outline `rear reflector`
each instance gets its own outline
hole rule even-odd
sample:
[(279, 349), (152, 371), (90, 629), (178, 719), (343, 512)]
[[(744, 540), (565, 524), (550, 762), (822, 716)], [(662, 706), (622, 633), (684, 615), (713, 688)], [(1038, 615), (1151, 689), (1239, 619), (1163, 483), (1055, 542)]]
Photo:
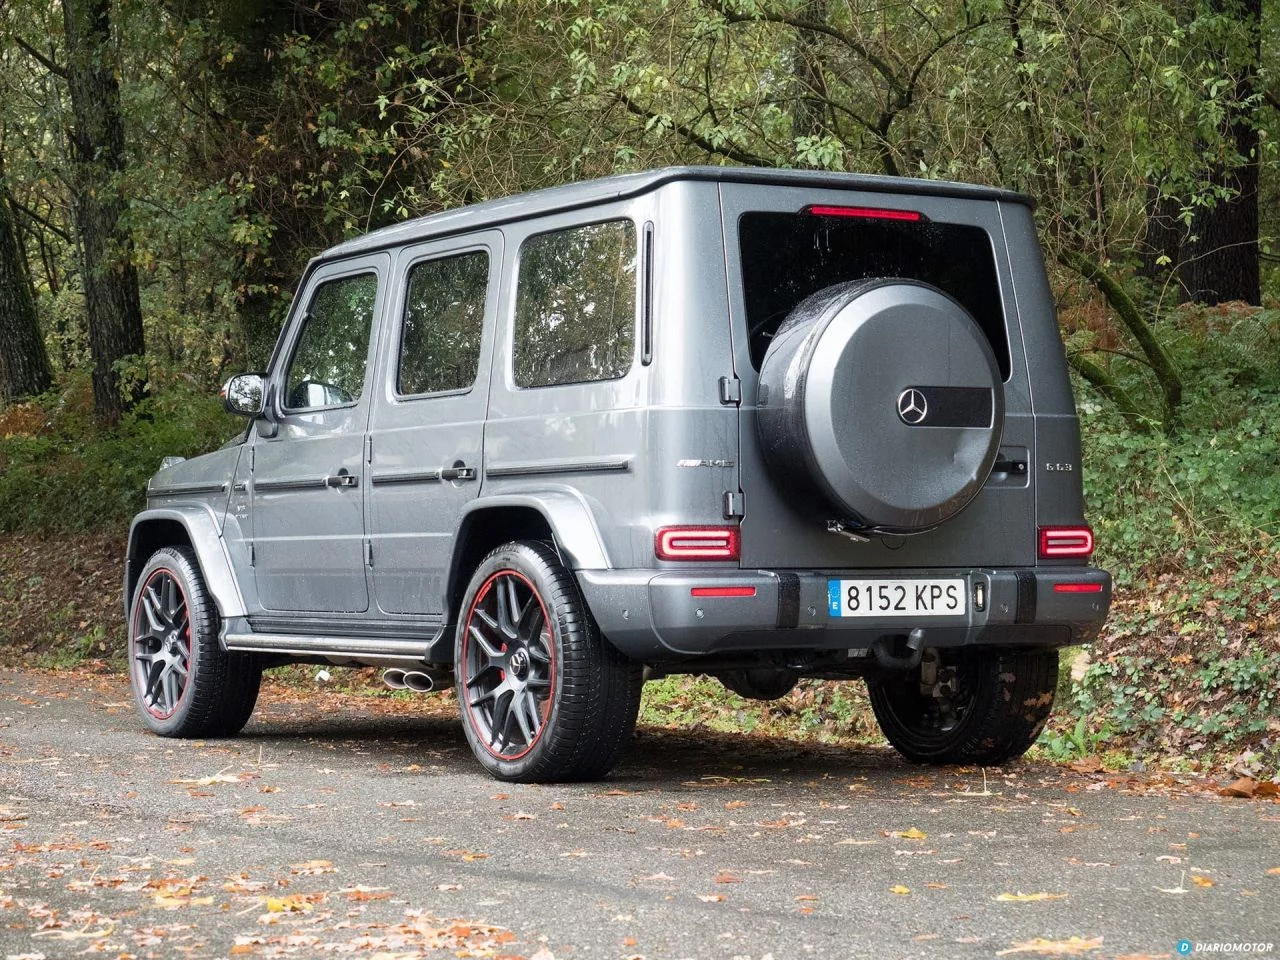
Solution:
[(747, 598), (756, 596), (758, 589), (754, 586), (725, 586), (723, 587), (693, 587), (690, 592), (692, 597), (729, 598)]
[(1103, 587), (1102, 583), (1057, 583), (1052, 586), (1055, 593), (1071, 594), (1084, 593), (1102, 593)]
[(1041, 527), (1040, 531), (1039, 544), (1039, 554), (1041, 558), (1086, 557), (1091, 555), (1094, 549), (1094, 536), (1090, 527)]
[(813, 205), (805, 208), (805, 212), (819, 216), (850, 217), (854, 218), (875, 219), (918, 222), (923, 218), (919, 212), (906, 210), (854, 207)]
[(738, 527), (713, 527), (690, 526), (686, 527), (666, 527), (658, 530), (655, 537), (655, 554), (658, 559), (667, 560), (738, 560), (740, 555), (740, 536)]

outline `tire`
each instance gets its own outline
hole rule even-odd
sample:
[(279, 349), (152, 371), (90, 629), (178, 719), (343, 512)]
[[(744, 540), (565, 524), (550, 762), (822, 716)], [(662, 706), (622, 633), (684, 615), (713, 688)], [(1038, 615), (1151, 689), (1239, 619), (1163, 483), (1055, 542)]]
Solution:
[(914, 763), (997, 765), (1020, 756), (1036, 741), (1051, 713), (1058, 676), (1058, 650), (1021, 650), (997, 649), (950, 652), (930, 651), (939, 658), (937, 675), (945, 688), (950, 678), (950, 691), (928, 696), (922, 690), (920, 669), (868, 682), (871, 705), (884, 735), (900, 754)]
[(960, 512), (980, 493), (997, 455), (1004, 420), (1004, 390), (998, 363), (983, 328), (960, 303), (936, 287), (910, 280), (885, 278), (835, 284), (803, 300), (779, 327), (761, 363), (757, 396), (757, 429), (761, 449), (776, 485), (790, 503), (819, 521), (839, 520), (848, 527), (876, 533), (912, 534), (935, 528)]
[(167, 547), (154, 552), (143, 569), (131, 604), (128, 641), (129, 671), (135, 703), (146, 726), (160, 736), (186, 738), (230, 737), (238, 733), (249, 719), (257, 699), (262, 671), (253, 655), (225, 652), (219, 644), (220, 617), (207, 590), (194, 553), (187, 547)]
[(641, 665), (623, 656), (601, 636), (574, 578), (547, 543), (521, 540), (496, 548), (477, 566), (463, 598), (455, 642), (456, 686), (464, 732), (475, 756), (486, 771), (499, 780), (524, 783), (585, 781), (602, 778), (617, 763), (630, 739), (638, 715), (642, 678)]

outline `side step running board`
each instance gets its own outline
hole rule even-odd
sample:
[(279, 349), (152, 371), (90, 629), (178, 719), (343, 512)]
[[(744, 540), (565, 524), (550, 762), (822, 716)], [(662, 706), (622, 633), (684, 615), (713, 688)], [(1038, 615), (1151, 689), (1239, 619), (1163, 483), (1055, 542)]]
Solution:
[(388, 659), (422, 662), (433, 641), (424, 639), (396, 639), (384, 637), (350, 637), (316, 636), (296, 634), (229, 633), (225, 637), (225, 648), (230, 651), (329, 656), (335, 657)]

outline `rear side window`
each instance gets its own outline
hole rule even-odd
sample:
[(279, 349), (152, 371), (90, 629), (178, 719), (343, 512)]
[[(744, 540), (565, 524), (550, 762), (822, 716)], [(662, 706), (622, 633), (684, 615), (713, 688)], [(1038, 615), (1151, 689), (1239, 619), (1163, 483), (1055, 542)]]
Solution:
[(758, 370), (775, 331), (797, 305), (812, 294), (840, 282), (883, 277), (911, 279), (934, 285), (959, 301), (981, 326), (994, 351), (1003, 379), (1010, 378), (1010, 356), (991, 239), (983, 228), (970, 225), (795, 213), (752, 212), (740, 217), (739, 234), (751, 363)]
[(397, 391), (401, 396), (467, 390), (473, 385), (478, 371), (490, 258), (485, 251), (473, 251), (461, 255), (426, 261), (415, 265), (409, 270), (397, 375)]
[(636, 319), (636, 234), (630, 220), (615, 220), (532, 236), (522, 244), (515, 306), (514, 377), (519, 387), (537, 387), (614, 379), (624, 376), (633, 362)]

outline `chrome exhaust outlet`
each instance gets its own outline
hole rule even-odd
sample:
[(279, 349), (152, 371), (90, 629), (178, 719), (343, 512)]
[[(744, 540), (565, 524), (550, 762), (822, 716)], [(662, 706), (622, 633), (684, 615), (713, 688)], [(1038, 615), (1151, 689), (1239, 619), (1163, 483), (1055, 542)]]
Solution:
[(398, 690), (409, 688), (406, 681), (407, 671), (397, 668), (391, 668), (384, 671), (382, 678), (384, 684), (391, 689)]
[(404, 688), (421, 693), (429, 692), (434, 689), (436, 685), (432, 676), (426, 673), (418, 671), (406, 671), (403, 675), (403, 684)]

